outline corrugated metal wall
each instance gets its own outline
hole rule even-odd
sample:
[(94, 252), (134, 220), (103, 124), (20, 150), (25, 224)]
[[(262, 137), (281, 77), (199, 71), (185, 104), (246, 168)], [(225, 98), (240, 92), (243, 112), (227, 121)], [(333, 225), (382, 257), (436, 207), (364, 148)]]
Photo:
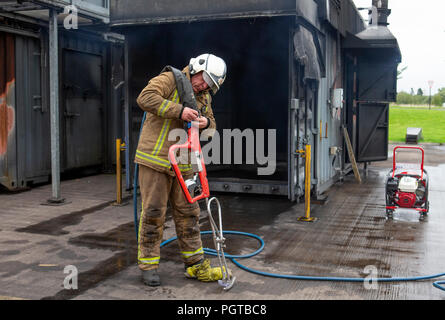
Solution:
[(2, 183), (10, 186), (16, 178), (16, 172), (15, 167), (8, 166), (8, 163), (15, 160), (16, 154), (15, 123), (15, 115), (16, 111), (15, 106), (15, 36), (6, 33), (0, 32), (0, 178)]
[[(102, 37), (86, 32), (66, 32), (61, 32), (59, 45), (60, 53), (60, 141), (61, 172), (79, 168), (83, 170), (87, 168), (89, 173), (113, 169), (112, 165), (115, 158), (115, 139), (123, 137), (120, 123), (123, 119), (122, 98), (118, 93), (122, 91), (123, 71), (111, 72), (113, 62), (122, 69), (122, 45), (115, 43), (113, 48)], [(9, 32), (0, 32), (0, 184), (12, 190), (28, 186), (31, 183), (39, 183), (49, 181), (51, 172), (50, 134), (48, 46), (47, 30), (42, 28), (39, 33), (20, 34), (13, 29)], [(112, 51), (119, 59), (111, 60)]]
[(330, 155), (330, 147), (342, 147), (341, 122), (340, 112), (332, 108), (331, 99), (331, 93), (333, 89), (343, 88), (342, 79), (343, 79), (342, 70), (341, 50), (339, 46), (341, 46), (341, 37), (334, 33), (326, 30), (326, 77), (320, 80), (318, 96), (318, 117), (316, 125), (318, 129), (318, 134), (315, 143), (317, 147), (316, 171), (317, 187), (317, 193), (323, 193), (333, 182), (333, 178), (339, 173), (334, 169), (340, 166), (340, 155)]
[(49, 108), (43, 102), (42, 83), (42, 61), (41, 42), (39, 38), (20, 36), (16, 36), (16, 88), (17, 92), (16, 101), (16, 106), (17, 114), (16, 118), (17, 132), (17, 184), (20, 188), (26, 186), (26, 181), (40, 179), (38, 178), (47, 175), (40, 181), (47, 181), (50, 169), (50, 134)]

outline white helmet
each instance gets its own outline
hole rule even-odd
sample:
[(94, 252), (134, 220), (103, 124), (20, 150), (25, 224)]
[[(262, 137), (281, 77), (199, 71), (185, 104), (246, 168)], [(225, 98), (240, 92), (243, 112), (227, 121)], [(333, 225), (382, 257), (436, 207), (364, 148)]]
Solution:
[(190, 74), (193, 75), (203, 71), (203, 77), (204, 81), (208, 84), (211, 89), (213, 94), (217, 92), (225, 80), (227, 71), (226, 65), (223, 59), (211, 54), (203, 54), (191, 59), (189, 64)]

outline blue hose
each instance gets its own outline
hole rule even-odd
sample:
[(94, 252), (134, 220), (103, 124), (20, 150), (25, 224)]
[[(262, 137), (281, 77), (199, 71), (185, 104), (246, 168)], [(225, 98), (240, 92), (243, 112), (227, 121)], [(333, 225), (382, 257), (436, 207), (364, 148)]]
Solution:
[[(427, 280), (439, 278), (445, 276), (445, 273), (427, 276), (404, 278), (354, 278), (309, 276), (287, 275), (264, 272), (247, 267), (236, 260), (237, 259), (245, 259), (253, 257), (263, 251), (265, 244), (262, 238), (257, 235), (250, 233), (235, 231), (224, 231), (224, 234), (230, 234), (246, 236), (257, 239), (261, 247), (252, 253), (245, 255), (237, 255), (225, 254), (225, 256), (233, 262), (238, 267), (246, 271), (263, 276), (286, 279), (298, 280), (321, 281), (350, 282), (362, 282), (366, 281), (385, 282), (402, 282)], [(138, 174), (138, 164), (135, 164), (133, 192), (134, 221), (137, 240), (138, 242), (138, 225), (137, 202)], [(441, 285), (445, 284), (445, 281), (437, 281), (432, 284), (436, 288), (445, 291), (445, 287), (441, 286)], [(204, 252), (209, 255), (217, 256), (216, 250), (208, 248), (204, 248)], [(161, 243), (160, 247), (166, 246), (177, 239), (177, 237), (173, 237)], [(142, 131), (142, 128), (146, 118), (146, 114), (144, 111), (140, 132)], [(212, 231), (202, 231), (201, 234), (212, 234)]]
[(438, 282), (434, 282), (433, 285), (435, 287), (443, 291), (445, 291), (445, 287), (444, 287), (440, 285), (445, 284), (445, 281), (436, 281)]
[[(257, 239), (261, 247), (252, 253), (244, 255), (237, 255), (225, 254), (225, 257), (230, 259), (235, 265), (244, 270), (258, 275), (277, 278), (297, 280), (322, 281), (349, 282), (359, 282), (363, 283), (364, 281), (381, 282), (398, 282), (417, 281), (434, 279), (445, 276), (445, 273), (426, 276), (403, 278), (355, 278), (333, 277), (307, 276), (289, 275), (270, 273), (257, 270), (247, 267), (235, 259), (244, 259), (252, 257), (263, 251), (265, 244), (262, 238), (254, 234), (236, 231), (224, 231), (224, 234), (230, 234), (246, 236)], [(441, 290), (445, 291), (445, 288), (440, 285), (445, 283), (445, 281), (438, 281), (433, 283), (433, 286)], [(216, 250), (207, 248), (204, 248), (204, 252), (209, 255), (216, 256), (217, 254)], [(177, 239), (177, 237), (173, 237), (161, 243), (161, 247), (165, 246)], [(212, 231), (204, 231), (200, 234), (212, 234)]]

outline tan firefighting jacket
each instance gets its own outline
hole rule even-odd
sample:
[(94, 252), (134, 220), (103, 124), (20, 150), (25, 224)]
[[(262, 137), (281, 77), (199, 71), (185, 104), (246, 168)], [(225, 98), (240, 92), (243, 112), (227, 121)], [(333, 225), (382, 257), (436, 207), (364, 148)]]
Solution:
[[(142, 110), (148, 112), (143, 126), (135, 156), (135, 162), (139, 164), (144, 165), (161, 172), (167, 173), (173, 176), (175, 175), (168, 158), (168, 149), (180, 139), (169, 141), (168, 137), (171, 130), (184, 128), (184, 122), (181, 118), (184, 107), (180, 104), (179, 99), (178, 92), (173, 72), (168, 71), (162, 73), (149, 81), (148, 85), (144, 88), (137, 99), (137, 103)], [(202, 115), (208, 119), (208, 127), (201, 130), (210, 129), (205, 131), (208, 136), (212, 136), (216, 127), (216, 123), (213, 114), (211, 106), (211, 97), (208, 89), (195, 95), (199, 111)], [(180, 170), (185, 174), (191, 173), (191, 165), (183, 162), (179, 164)], [(182, 71), (190, 81), (189, 68), (187, 67)]]

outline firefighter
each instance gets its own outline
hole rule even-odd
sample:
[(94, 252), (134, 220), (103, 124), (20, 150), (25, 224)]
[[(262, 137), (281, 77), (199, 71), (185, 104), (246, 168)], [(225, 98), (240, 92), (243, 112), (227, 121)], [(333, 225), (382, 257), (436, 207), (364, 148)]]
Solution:
[[(197, 203), (189, 204), (183, 195), (182, 190), (168, 159), (168, 149), (177, 141), (169, 141), (168, 137), (171, 130), (184, 128), (184, 123), (193, 121), (198, 124), (201, 133), (210, 136), (215, 132), (216, 125), (211, 106), (211, 92), (213, 96), (220, 88), (226, 78), (226, 65), (222, 58), (209, 54), (204, 54), (190, 60), (190, 64), (181, 71), (170, 68), (164, 68), (163, 72), (149, 81), (138, 97), (137, 102), (140, 108), (147, 113), (146, 119), (143, 125), (134, 161), (140, 165), (139, 174), (139, 181), (142, 203), (142, 210), (139, 223), (138, 246), (138, 265), (142, 272), (142, 279), (145, 284), (151, 286), (159, 286), (161, 282), (157, 271), (160, 260), (160, 245), (163, 238), (163, 229), (167, 207), (167, 202), (170, 202), (181, 254), (184, 264), (186, 277), (193, 278), (203, 281), (214, 281), (222, 278), (221, 268), (212, 268), (207, 258), (205, 260), (200, 233), (199, 222), (200, 209)], [(199, 112), (185, 105), (187, 95), (183, 85), (177, 86), (178, 81), (189, 81), (194, 92), (189, 95), (194, 95)], [(193, 175), (191, 164), (180, 164), (180, 170), (186, 179)]]

